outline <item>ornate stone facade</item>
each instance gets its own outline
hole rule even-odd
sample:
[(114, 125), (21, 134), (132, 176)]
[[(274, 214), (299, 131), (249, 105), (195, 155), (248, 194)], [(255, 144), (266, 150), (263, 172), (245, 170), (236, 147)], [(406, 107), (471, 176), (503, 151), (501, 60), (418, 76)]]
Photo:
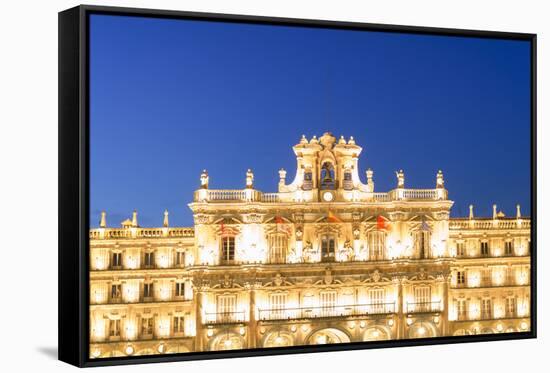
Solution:
[(169, 228), (168, 211), (164, 213), (163, 228), (144, 228), (139, 226), (136, 212), (118, 228), (108, 228), (104, 212), (99, 228), (90, 230), (90, 357), (102, 357), (380, 340), (526, 331), (530, 329), (530, 219), (521, 215), (518, 205), (516, 217), (510, 218), (494, 210), (492, 218), (476, 218), (471, 207), (469, 218), (450, 218), (451, 206), (442, 171), (436, 173), (434, 189), (407, 189), (404, 170), (397, 171), (396, 188), (386, 193), (375, 192), (373, 170), (366, 170), (366, 185), (360, 180), (358, 162), (361, 149), (353, 139), (335, 138), (328, 132), (321, 137), (307, 140), (304, 136), (294, 148), (298, 168), (293, 181), (286, 183), (286, 170), (279, 170), (278, 193), (263, 193), (254, 188), (254, 173), (248, 169), (243, 190), (209, 190), (209, 174), (204, 170), (190, 207), (196, 224), (191, 228)]

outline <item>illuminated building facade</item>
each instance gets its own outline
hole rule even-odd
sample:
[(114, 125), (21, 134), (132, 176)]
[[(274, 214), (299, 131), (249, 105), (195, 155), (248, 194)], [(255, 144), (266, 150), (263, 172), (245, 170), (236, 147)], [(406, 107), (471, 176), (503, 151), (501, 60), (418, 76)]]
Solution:
[(519, 205), (515, 217), (506, 217), (493, 206), (493, 217), (475, 217), (472, 205), (468, 218), (450, 218), (451, 206), (442, 171), (436, 172), (434, 189), (409, 189), (405, 187), (405, 173), (398, 170), (396, 188), (388, 192), (375, 192), (373, 170), (366, 170), (366, 184), (360, 180), (358, 162), (361, 150), (352, 137), (348, 140), (327, 134), (308, 140), (304, 137), (293, 147), (297, 161), (296, 176), (288, 184), (285, 170), (279, 170), (278, 193), (264, 193), (254, 188), (254, 176), (251, 170), (246, 171), (244, 188), (239, 190), (215, 190), (209, 188), (209, 176), (205, 170), (200, 177), (200, 186), (189, 205), (194, 217), (194, 228), (170, 228), (167, 211), (161, 228), (144, 228), (139, 226), (136, 212), (118, 228), (107, 228), (105, 212), (101, 217), (100, 227), (90, 230), (90, 357), (101, 357), (366, 341), (525, 331), (530, 329), (530, 219), (521, 215)]

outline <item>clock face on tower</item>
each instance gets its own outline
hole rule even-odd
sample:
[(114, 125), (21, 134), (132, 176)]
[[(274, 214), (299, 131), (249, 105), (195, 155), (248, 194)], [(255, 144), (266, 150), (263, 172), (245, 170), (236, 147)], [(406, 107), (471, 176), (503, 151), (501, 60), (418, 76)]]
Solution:
[(328, 202), (332, 201), (334, 197), (332, 193), (330, 192), (324, 192), (322, 197), (325, 202)]

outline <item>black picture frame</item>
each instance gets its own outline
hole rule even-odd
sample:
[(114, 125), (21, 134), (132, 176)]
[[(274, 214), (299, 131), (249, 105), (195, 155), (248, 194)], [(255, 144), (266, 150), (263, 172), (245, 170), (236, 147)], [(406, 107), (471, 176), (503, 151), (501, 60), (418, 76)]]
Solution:
[[(537, 219), (536, 190), (536, 34), (485, 31), (333, 21), (266, 17), (145, 9), (81, 5), (59, 13), (59, 165), (59, 214), (58, 281), (59, 298), (58, 324), (59, 360), (79, 367), (83, 367), (241, 357), (395, 347), (536, 338), (537, 332), (537, 295), (536, 276), (537, 260), (536, 223)], [(531, 259), (531, 331), (505, 334), (477, 335), (398, 340), (318, 346), (301, 346), (236, 350), (229, 352), (194, 352), (179, 354), (90, 359), (88, 355), (89, 329), (89, 220), (89, 105), (88, 101), (89, 73), (89, 18), (90, 14), (101, 14), (180, 19), (295, 26), (314, 28), (329, 28), (485, 38), (523, 40), (531, 42)]]

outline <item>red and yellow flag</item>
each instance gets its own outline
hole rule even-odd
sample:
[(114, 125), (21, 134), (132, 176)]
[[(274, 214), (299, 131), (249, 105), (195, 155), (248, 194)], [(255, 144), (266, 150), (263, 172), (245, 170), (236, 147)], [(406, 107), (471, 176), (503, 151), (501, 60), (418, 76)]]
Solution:
[(377, 218), (377, 229), (381, 230), (385, 230), (389, 229), (390, 225), (390, 222), (384, 217), (380, 215)]
[(335, 214), (331, 211), (329, 209), (327, 216), (327, 220), (330, 222), (342, 222), (342, 219), (341, 219)]

